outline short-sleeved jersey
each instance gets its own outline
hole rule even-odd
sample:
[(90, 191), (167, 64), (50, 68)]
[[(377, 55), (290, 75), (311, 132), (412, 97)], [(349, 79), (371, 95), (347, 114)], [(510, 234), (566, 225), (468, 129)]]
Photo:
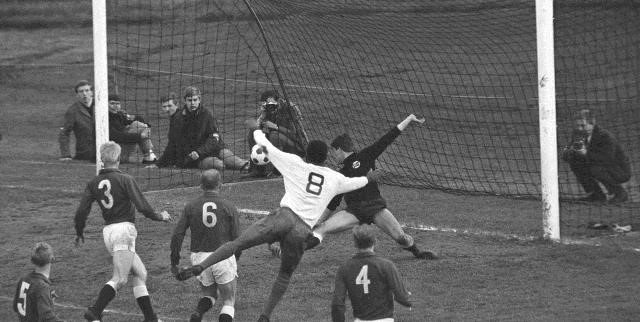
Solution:
[(39, 273), (31, 272), (23, 277), (18, 281), (13, 302), (13, 309), (18, 315), (19, 321), (25, 322), (48, 321), (46, 322), (61, 321), (54, 314), (51, 283), (47, 277)]
[(394, 297), (397, 302), (405, 306), (410, 307), (409, 295), (400, 279), (398, 271), (394, 264), (389, 260), (379, 257), (372, 252), (363, 252), (357, 254), (340, 267), (336, 275), (334, 295), (332, 303), (332, 313), (333, 321), (345, 321), (345, 294), (348, 294), (353, 310), (354, 317), (364, 320), (374, 320), (393, 317), (394, 307)]
[(88, 182), (75, 215), (76, 231), (81, 233), (91, 209), (91, 204), (96, 200), (102, 212), (102, 215), (106, 225), (126, 221), (135, 223), (135, 210), (137, 209), (146, 217), (156, 220), (160, 220), (161, 216), (156, 214), (145, 198), (133, 177), (117, 169), (110, 168), (100, 170), (99, 174)]
[(288, 207), (306, 223), (311, 227), (315, 225), (324, 210), (335, 195), (363, 187), (369, 182), (366, 177), (349, 178), (329, 168), (308, 163), (295, 154), (286, 153), (273, 146), (262, 131), (257, 130), (253, 132), (256, 143), (266, 147), (271, 162), (283, 176), (285, 193), (280, 203), (280, 207)]
[(236, 238), (239, 234), (239, 217), (237, 209), (227, 201), (222, 198), (215, 192), (207, 191), (201, 196), (189, 202), (185, 207), (182, 216), (175, 227), (171, 242), (171, 265), (179, 265), (181, 246), (187, 229), (191, 229), (191, 242), (190, 244), (191, 252), (213, 252), (223, 244)]
[[(356, 177), (365, 175), (370, 171), (376, 169), (375, 161), (385, 150), (402, 132), (395, 126), (374, 143), (358, 152), (355, 152), (346, 157), (343, 162), (343, 166), (339, 171), (347, 177)], [(343, 196), (348, 205), (353, 203), (382, 198), (378, 186), (377, 182), (369, 182), (365, 187), (349, 192), (343, 195), (336, 196), (331, 202), (329, 206), (329, 210), (335, 210), (340, 203)]]

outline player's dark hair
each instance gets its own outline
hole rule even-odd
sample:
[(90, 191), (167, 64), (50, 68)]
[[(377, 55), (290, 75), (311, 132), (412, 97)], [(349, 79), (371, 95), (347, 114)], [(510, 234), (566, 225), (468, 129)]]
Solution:
[(306, 160), (313, 164), (319, 165), (326, 161), (327, 158), (328, 148), (327, 144), (325, 142), (318, 140), (313, 140), (308, 143), (306, 150)]
[(338, 149), (339, 148), (344, 151), (347, 152), (352, 152), (354, 151), (354, 147), (353, 142), (351, 138), (348, 134), (344, 133), (335, 138), (331, 143), (331, 145), (334, 149)]
[(277, 102), (279, 99), (279, 92), (276, 90), (267, 90), (262, 93), (261, 92), (260, 101), (265, 101), (268, 99), (266, 98), (273, 97)]
[(221, 178), (220, 174), (217, 170), (213, 169), (209, 169), (205, 171), (204, 171), (201, 176), (201, 186), (203, 190), (213, 190), (218, 189), (221, 183)]
[(580, 109), (577, 114), (576, 119), (580, 120), (584, 120), (588, 122), (590, 124), (594, 124), (596, 123), (595, 116), (589, 109)]
[(374, 233), (369, 227), (369, 225), (357, 225), (352, 229), (355, 247), (359, 249), (366, 249), (371, 247), (375, 245), (376, 239)]
[(191, 97), (196, 96), (200, 97), (201, 96), (201, 92), (200, 91), (197, 87), (193, 86), (187, 86), (184, 91), (183, 98)]
[(120, 98), (118, 94), (109, 94), (108, 99), (108, 101), (120, 101)]
[(85, 80), (81, 80), (77, 82), (74, 87), (74, 91), (77, 93), (78, 92), (78, 88), (83, 86), (88, 85), (91, 87), (91, 83), (89, 81)]
[(160, 103), (165, 103), (163, 102), (171, 101), (176, 105), (178, 105), (179, 101), (179, 99), (176, 93), (172, 92), (171, 92), (167, 95), (161, 96), (160, 99)]
[(32, 253), (31, 258), (31, 262), (35, 265), (41, 267), (46, 265), (52, 262), (54, 258), (53, 251), (52, 247), (48, 244), (44, 242), (38, 242), (35, 246)]

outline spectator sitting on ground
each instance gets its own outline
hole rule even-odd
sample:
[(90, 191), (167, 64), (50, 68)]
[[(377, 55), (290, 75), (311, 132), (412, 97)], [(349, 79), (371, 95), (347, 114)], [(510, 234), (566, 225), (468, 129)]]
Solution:
[[(261, 93), (257, 122), (260, 128), (266, 135), (270, 142), (284, 152), (291, 153), (304, 157), (305, 151), (304, 141), (295, 130), (294, 123), (294, 117), (298, 112), (292, 110), (297, 108), (285, 100), (281, 100), (277, 90), (268, 90)], [(250, 176), (263, 177), (267, 176), (275, 170), (271, 164), (259, 165), (251, 164)], [(252, 130), (250, 128), (247, 141), (251, 148), (255, 143)], [(246, 124), (253, 124), (253, 120), (248, 120)]]
[(121, 101), (117, 94), (110, 94), (108, 99), (109, 103), (109, 138), (122, 146), (121, 162), (128, 162), (132, 159), (137, 159), (136, 154), (136, 145), (138, 145), (143, 154), (143, 163), (146, 164), (154, 163), (157, 158), (153, 151), (153, 145), (150, 138), (150, 127), (141, 116), (130, 115), (122, 108)]
[(179, 105), (179, 97), (174, 93), (172, 92), (168, 95), (160, 97), (161, 108), (167, 115), (169, 119), (168, 141), (163, 153), (155, 165), (158, 167), (166, 167), (177, 166), (184, 161), (184, 155), (180, 154), (182, 150), (180, 146), (182, 131), (182, 111)]
[(70, 142), (70, 135), (73, 131), (75, 138), (75, 155), (73, 159), (90, 161), (95, 162), (96, 156), (95, 140), (94, 121), (94, 104), (93, 89), (88, 80), (79, 80), (74, 87), (77, 101), (68, 108), (64, 116), (63, 124), (60, 130), (58, 138), (60, 150), (60, 160), (68, 161), (72, 159), (71, 152), (69, 148)]
[(181, 149), (182, 160), (178, 160), (178, 166), (189, 168), (193, 168), (208, 169), (213, 168), (220, 170), (227, 168), (244, 170), (248, 169), (250, 162), (235, 155), (233, 152), (226, 148), (217, 128), (215, 120), (211, 112), (202, 106), (201, 101), (201, 94), (199, 88), (192, 86), (188, 86), (185, 90), (183, 97), (185, 101), (185, 105), (181, 111), (182, 120), (181, 133), (181, 139), (178, 147)]
[(610, 133), (596, 124), (596, 118), (589, 109), (583, 109), (578, 112), (575, 122), (576, 126), (573, 132), (570, 145), (566, 146), (561, 154), (562, 159), (567, 162), (585, 191), (588, 195), (580, 199), (581, 201), (598, 202), (607, 202), (607, 197), (600, 187), (600, 182), (612, 196), (608, 203), (620, 203), (628, 200), (628, 193), (621, 184), (630, 180), (631, 172), (629, 159)]

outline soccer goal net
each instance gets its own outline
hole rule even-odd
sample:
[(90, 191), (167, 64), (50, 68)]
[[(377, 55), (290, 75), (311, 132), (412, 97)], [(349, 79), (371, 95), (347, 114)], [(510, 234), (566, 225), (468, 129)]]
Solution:
[[(389, 184), (470, 194), (498, 195), (513, 198), (540, 198), (540, 160), (536, 52), (535, 1), (421, 0), (378, 1), (196, 0), (115, 0), (107, 2), (110, 91), (117, 91), (129, 113), (144, 115), (151, 125), (156, 154), (161, 155), (167, 142), (169, 119), (160, 108), (159, 98), (174, 91), (180, 98), (185, 87), (193, 84), (201, 89), (203, 106), (213, 113), (227, 147), (242, 158), (249, 155), (245, 120), (256, 117), (260, 92), (275, 88), (289, 101), (298, 105), (303, 117), (301, 124), (310, 138), (329, 141), (341, 133), (350, 133), (357, 147), (365, 147), (410, 113), (426, 117), (426, 125), (408, 130), (379, 159), (378, 166), (389, 173), (384, 182)], [(559, 181), (563, 225), (580, 226), (592, 220), (632, 221), (640, 200), (637, 182), (640, 125), (639, 90), (640, 4), (636, 1), (556, 1), (555, 10), (555, 50), (558, 145), (568, 145), (576, 111), (590, 108), (600, 126), (610, 132), (621, 145), (631, 161), (632, 179), (624, 184), (631, 198), (620, 204), (573, 202), (586, 193), (566, 163), (559, 161)], [(149, 169), (132, 162), (127, 170), (146, 180), (148, 188), (162, 188), (195, 184), (199, 170), (172, 168)], [(225, 169), (226, 182), (238, 179), (240, 172)]]

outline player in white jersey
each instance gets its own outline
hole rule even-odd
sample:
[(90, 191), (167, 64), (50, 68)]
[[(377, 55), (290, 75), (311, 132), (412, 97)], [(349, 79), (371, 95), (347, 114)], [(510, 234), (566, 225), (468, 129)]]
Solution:
[(266, 243), (280, 242), (281, 252), (281, 266), (268, 300), (264, 305), (259, 321), (266, 322), (287, 288), (291, 277), (301, 259), (306, 247), (305, 239), (322, 214), (327, 205), (335, 195), (360, 188), (379, 177), (379, 172), (371, 172), (365, 177), (349, 178), (329, 168), (322, 166), (327, 158), (328, 146), (322, 141), (310, 141), (307, 147), (305, 161), (297, 155), (283, 152), (271, 144), (262, 131), (257, 130), (253, 132), (256, 143), (266, 148), (270, 160), (282, 175), (284, 180), (285, 192), (279, 208), (250, 226), (236, 239), (224, 244), (199, 264), (184, 269), (179, 272), (178, 278), (183, 280), (199, 274), (206, 268), (229, 257), (237, 251)]

